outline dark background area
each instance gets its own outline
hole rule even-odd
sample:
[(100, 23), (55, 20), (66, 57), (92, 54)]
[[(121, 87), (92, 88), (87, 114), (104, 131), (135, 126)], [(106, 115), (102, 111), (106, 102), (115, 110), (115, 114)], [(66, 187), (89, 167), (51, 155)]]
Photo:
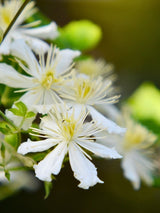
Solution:
[[(102, 28), (103, 34), (103, 38), (98, 47), (90, 53), (97, 58), (103, 58), (115, 65), (115, 70), (118, 75), (118, 84), (122, 90), (122, 99), (127, 98), (143, 81), (150, 81), (154, 82), (160, 88), (160, 76), (159, 72), (160, 68), (160, 1), (158, 0), (92, 0), (42, 0), (38, 0), (37, 5), (41, 10), (59, 25), (63, 26), (72, 20), (88, 19), (96, 23)], [(96, 159), (94, 162), (98, 169), (98, 175), (104, 182), (104, 184), (98, 184), (94, 187), (88, 190), (82, 190), (77, 187), (78, 182), (74, 178), (70, 167), (67, 163), (54, 182), (52, 192), (48, 199), (44, 201), (44, 195), (43, 186), (36, 193), (21, 192), (14, 196), (5, 200), (0, 203), (0, 211), (4, 213), (13, 212), (19, 213), (28, 212), (67, 212), (86, 213), (90, 212), (97, 213), (101, 213), (105, 212), (110, 213), (118, 212), (127, 213), (152, 213), (160, 211), (160, 189), (156, 188), (150, 188), (143, 185), (139, 191), (134, 191), (130, 183), (124, 177), (118, 160), (107, 161), (102, 159)]]

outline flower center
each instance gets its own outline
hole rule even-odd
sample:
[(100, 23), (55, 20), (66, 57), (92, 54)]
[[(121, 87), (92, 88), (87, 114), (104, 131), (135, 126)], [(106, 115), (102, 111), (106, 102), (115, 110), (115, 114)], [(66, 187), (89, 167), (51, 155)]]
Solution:
[[(130, 149), (144, 142), (146, 138), (146, 132), (143, 128), (142, 130), (138, 125), (138, 127), (134, 129), (129, 130), (131, 129), (128, 129), (125, 135), (124, 147), (127, 149)], [(139, 127), (139, 130), (138, 128)]]
[(76, 87), (76, 98), (79, 103), (85, 103), (91, 95), (93, 93), (94, 89), (92, 86), (92, 84), (89, 79), (77, 79), (79, 80), (75, 83), (77, 84)]
[(50, 89), (53, 83), (56, 83), (60, 80), (56, 78), (55, 79), (54, 72), (52, 71), (47, 71), (42, 78), (41, 85), (48, 90)]
[(68, 143), (69, 142), (72, 140), (72, 139), (75, 133), (76, 122), (75, 121), (73, 118), (67, 118), (62, 121), (61, 131), (62, 129), (62, 134)]

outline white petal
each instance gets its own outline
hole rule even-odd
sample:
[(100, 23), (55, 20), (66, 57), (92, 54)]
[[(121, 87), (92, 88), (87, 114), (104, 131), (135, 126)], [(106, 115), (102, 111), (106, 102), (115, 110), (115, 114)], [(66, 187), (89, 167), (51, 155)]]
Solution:
[(110, 120), (105, 117), (100, 113), (92, 107), (91, 106), (87, 106), (88, 109), (93, 119), (93, 120), (97, 122), (97, 125), (101, 125), (102, 127), (106, 128), (107, 131), (112, 134), (113, 133), (120, 134), (124, 134), (126, 130), (126, 129), (119, 126), (117, 124)]
[(81, 54), (80, 51), (74, 51), (69, 49), (65, 49), (60, 51), (59, 52), (56, 59), (58, 63), (55, 70), (56, 70), (56, 74), (59, 75), (63, 74), (66, 70), (67, 72), (67, 70), (73, 62), (73, 60), (74, 58), (79, 56)]
[(0, 44), (0, 54), (7, 55), (10, 53), (11, 38), (9, 34), (8, 34), (4, 41)]
[(41, 161), (36, 165), (34, 167), (36, 175), (36, 177), (40, 179), (40, 180), (47, 181), (51, 181), (51, 174), (57, 175), (60, 171), (62, 166), (62, 163), (66, 153), (67, 153), (67, 143), (63, 142), (62, 142), (51, 152)]
[(23, 29), (22, 32), (23, 33), (28, 35), (31, 36), (43, 39), (53, 39), (57, 37), (58, 35), (57, 26), (55, 22), (51, 22), (51, 23), (45, 26), (38, 27), (34, 28), (27, 29)]
[(25, 36), (25, 38), (24, 38), (27, 43), (34, 52), (39, 55), (39, 54), (43, 54), (47, 52), (48, 51), (50, 47), (48, 43), (38, 38), (33, 37), (29, 36)]
[(92, 186), (93, 186), (97, 183), (103, 183), (97, 176), (97, 170), (93, 164), (88, 160), (80, 150), (76, 144), (72, 143), (70, 143), (69, 148), (69, 159), (71, 167), (74, 173), (75, 178), (79, 180), (80, 182), (80, 184), (78, 185), (80, 188), (87, 189)]
[(34, 110), (39, 113), (44, 114), (46, 114), (52, 109), (53, 105), (51, 104), (47, 104), (49, 105), (35, 105), (33, 106), (33, 110)]
[(130, 155), (126, 155), (126, 157), (125, 155), (122, 161), (122, 169), (123, 167), (125, 177), (131, 181), (135, 189), (139, 189), (140, 185), (140, 178), (137, 172), (135, 167), (135, 163), (133, 159)]
[(121, 158), (123, 157), (119, 154), (118, 153), (114, 147), (113, 148), (109, 148), (100, 144), (94, 142), (84, 141), (86, 142), (80, 141), (76, 141), (79, 145), (92, 152), (98, 156), (106, 158), (112, 158), (114, 159)]
[(35, 105), (39, 104), (43, 104), (43, 90), (39, 90), (35, 91), (29, 91), (24, 94), (20, 99), (20, 101), (21, 101), (27, 105), (28, 109), (32, 110), (34, 106)]
[(98, 104), (100, 105), (95, 105), (95, 108), (105, 116), (108, 117), (114, 121), (117, 122), (120, 118), (121, 117), (120, 112), (116, 106), (112, 104)]
[(57, 140), (51, 139), (47, 139), (39, 141), (32, 141), (29, 139), (28, 138), (27, 142), (22, 143), (19, 147), (17, 152), (24, 155), (31, 152), (41, 152), (47, 150), (52, 147), (56, 145), (57, 144)]
[(33, 85), (33, 83), (32, 78), (19, 74), (14, 68), (4, 63), (0, 63), (0, 82), (1, 84), (5, 84), (10, 87), (17, 88), (25, 88), (32, 87)]
[(13, 42), (11, 46), (11, 51), (12, 55), (13, 55), (24, 61), (25, 61), (29, 68), (29, 72), (30, 72), (29, 74), (34, 76), (37, 77), (39, 76), (39, 72), (40, 68), (36, 58), (29, 47), (28, 46), (23, 40), (17, 40)]

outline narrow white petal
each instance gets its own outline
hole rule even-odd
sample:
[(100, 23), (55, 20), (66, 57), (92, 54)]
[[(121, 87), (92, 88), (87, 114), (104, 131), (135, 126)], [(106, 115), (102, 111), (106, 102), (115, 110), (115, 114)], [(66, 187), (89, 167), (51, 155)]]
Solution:
[(122, 161), (122, 164), (121, 164), (124, 171), (124, 176), (132, 182), (133, 186), (135, 189), (139, 189), (140, 185), (140, 177), (137, 172), (135, 167), (135, 163), (133, 159), (130, 155), (126, 155), (126, 157), (125, 155)]
[(24, 61), (25, 61), (29, 68), (30, 75), (32, 75), (36, 77), (40, 76), (39, 75), (39, 72), (40, 68), (36, 58), (29, 47), (28, 46), (23, 40), (17, 40), (13, 42), (11, 46), (11, 51), (12, 55), (13, 55)]
[(24, 94), (20, 99), (21, 101), (27, 105), (28, 109), (33, 109), (33, 106), (39, 104), (43, 104), (43, 90), (38, 90), (36, 91), (32, 90), (34, 91), (29, 91)]
[(117, 124), (110, 120), (105, 117), (95, 109), (93, 107), (89, 106), (87, 106), (88, 109), (94, 121), (96, 121), (98, 125), (100, 125), (105, 128), (106, 128), (107, 131), (112, 134), (113, 133), (120, 134), (124, 134), (126, 130), (126, 129), (119, 126)]
[(97, 183), (103, 183), (97, 176), (97, 170), (93, 164), (88, 160), (80, 150), (78, 147), (78, 145), (73, 144), (75, 143), (70, 143), (69, 148), (69, 159), (71, 167), (74, 173), (75, 178), (79, 180), (80, 182), (80, 184), (78, 185), (80, 188), (87, 189), (92, 186), (93, 186)]
[(25, 88), (32, 87), (33, 85), (33, 83), (32, 78), (19, 74), (14, 68), (4, 63), (0, 63), (0, 82), (1, 84), (5, 84), (10, 87), (17, 88)]
[(56, 145), (57, 144), (57, 140), (51, 139), (47, 139), (39, 141), (32, 141), (29, 139), (28, 138), (27, 142), (22, 143), (19, 147), (17, 152), (24, 155), (31, 152), (33, 153), (36, 152), (41, 152), (47, 150), (52, 147)]
[(36, 175), (36, 177), (40, 179), (40, 180), (47, 181), (51, 181), (51, 174), (57, 175), (60, 171), (62, 166), (62, 163), (66, 153), (67, 153), (67, 144), (64, 142), (62, 142), (52, 151), (41, 161), (36, 165), (34, 167)]
[(33, 28), (26, 29), (22, 30), (22, 33), (27, 35), (43, 39), (53, 39), (57, 37), (58, 35), (57, 26), (55, 22), (51, 22), (51, 23), (45, 26), (44, 26)]
[(25, 36), (24, 38), (27, 43), (34, 52), (39, 55), (39, 54), (43, 54), (47, 52), (48, 51), (50, 47), (48, 43), (38, 38), (33, 37), (29, 36)]
[(11, 36), (8, 34), (4, 41), (0, 44), (0, 54), (7, 55), (10, 53), (10, 48), (11, 40)]
[(79, 56), (81, 54), (80, 51), (76, 51), (68, 49), (66, 49), (59, 51), (59, 52), (57, 56), (57, 59), (58, 63), (55, 70), (56, 70), (57, 75), (61, 75), (62, 74), (66, 71), (67, 71), (67, 70), (73, 62), (73, 60), (74, 58)]
[(109, 134), (105, 131), (101, 132), (96, 135), (98, 138), (97, 140), (96, 138), (97, 143), (103, 144), (104, 146), (111, 147), (117, 147), (121, 146), (122, 140), (123, 140), (123, 136), (115, 134)]
[(120, 112), (116, 106), (112, 104), (98, 104), (100, 105), (95, 105), (95, 108), (105, 116), (110, 118), (111, 119), (116, 122), (117, 121), (119, 120), (121, 116), (120, 113)]
[(119, 154), (118, 153), (114, 147), (113, 148), (109, 148), (105, 146), (94, 142), (84, 141), (85, 142), (81, 141), (76, 141), (79, 145), (92, 152), (98, 156), (106, 158), (112, 158), (114, 159), (121, 158), (123, 157)]

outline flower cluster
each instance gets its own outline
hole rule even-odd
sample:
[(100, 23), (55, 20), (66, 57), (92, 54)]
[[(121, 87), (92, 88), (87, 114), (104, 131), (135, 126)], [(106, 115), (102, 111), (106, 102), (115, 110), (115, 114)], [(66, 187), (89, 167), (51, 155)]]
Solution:
[[(152, 181), (151, 175), (154, 169), (153, 161), (148, 159), (146, 153), (157, 138), (141, 126), (132, 122), (127, 123), (120, 125), (117, 124), (119, 115), (123, 118), (120, 112), (112, 105), (118, 101), (120, 96), (116, 94), (116, 90), (113, 85), (115, 77), (112, 72), (113, 68), (112, 64), (107, 64), (102, 60), (87, 59), (83, 60), (78, 57), (82, 54), (79, 50), (74, 50), (67, 48), (63, 49), (59, 48), (55, 45), (54, 40), (59, 34), (56, 23), (52, 22), (45, 26), (36, 26), (40, 23), (40, 19), (33, 22), (28, 21), (29, 17), (33, 16), (37, 11), (35, 4), (32, 0), (20, 14), (5, 38), (0, 45), (1, 62), (0, 65), (0, 83), (3, 87), (5, 95), (9, 89), (19, 96), (12, 101), (12, 107), (1, 113), (3, 120), (0, 129), (4, 136), (1, 142), (1, 153), (3, 162), (5, 162), (4, 147), (13, 147), (10, 155), (19, 160), (24, 167), (34, 167), (36, 178), (48, 182), (52, 181), (52, 177), (60, 172), (64, 161), (68, 159), (75, 178), (80, 182), (79, 187), (86, 189), (98, 183), (104, 183), (97, 177), (97, 169), (91, 161), (94, 155), (108, 159), (122, 159), (122, 165), (126, 178), (132, 181), (135, 188), (139, 188), (141, 178), (147, 183), (151, 185)], [(16, 0), (6, 0), (0, 6), (0, 27), (4, 33), (24, 1)], [(2, 170), (7, 177), (10, 171), (5, 164), (2, 164)], [(5, 61), (6, 55), (12, 57), (13, 65)], [(23, 139), (23, 133), (27, 134), (28, 139)], [(44, 39), (49, 39), (51, 44), (47, 43)], [(36, 153), (39, 153), (40, 158), (36, 158)]]

